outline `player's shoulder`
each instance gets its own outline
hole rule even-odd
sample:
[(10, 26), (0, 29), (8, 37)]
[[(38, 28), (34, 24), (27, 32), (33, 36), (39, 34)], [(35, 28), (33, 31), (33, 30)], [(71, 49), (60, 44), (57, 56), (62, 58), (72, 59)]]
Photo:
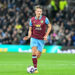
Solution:
[(47, 17), (43, 15), (42, 17), (45, 18)]
[(47, 17), (46, 16), (42, 16), (42, 19), (43, 17), (46, 21)]
[(36, 17), (31, 17), (31, 20), (34, 20), (35, 18)]

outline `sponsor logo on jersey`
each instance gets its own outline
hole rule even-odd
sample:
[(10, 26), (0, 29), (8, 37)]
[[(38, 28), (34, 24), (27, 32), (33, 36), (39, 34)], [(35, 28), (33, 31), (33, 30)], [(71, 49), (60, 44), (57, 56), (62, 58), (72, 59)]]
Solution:
[(35, 30), (41, 30), (41, 26), (42, 25), (39, 24), (35, 25)]
[(36, 25), (36, 27), (40, 27), (40, 25)]

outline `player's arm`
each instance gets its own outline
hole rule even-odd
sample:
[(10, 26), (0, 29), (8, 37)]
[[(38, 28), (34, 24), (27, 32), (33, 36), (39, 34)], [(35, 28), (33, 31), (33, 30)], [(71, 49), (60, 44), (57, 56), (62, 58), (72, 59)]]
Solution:
[(30, 38), (32, 33), (32, 27), (29, 27), (28, 36), (28, 38)]
[(28, 40), (31, 36), (32, 32), (32, 23), (30, 19), (29, 26), (28, 36), (26, 36), (22, 39), (24, 40)]
[(48, 28), (46, 33), (44, 37), (44, 40), (47, 40), (47, 38), (51, 30), (51, 25), (47, 17), (46, 20), (46, 24), (48, 24)]
[(46, 33), (44, 37), (44, 40), (47, 40), (47, 38), (51, 30), (51, 24), (48, 24), (48, 28)]
[(28, 36), (26, 36), (22, 39), (24, 40), (28, 40), (31, 36), (32, 32), (31, 33), (32, 27), (29, 27)]
[(48, 24), (48, 28), (46, 34), (44, 35), (48, 36), (51, 30), (51, 24)]

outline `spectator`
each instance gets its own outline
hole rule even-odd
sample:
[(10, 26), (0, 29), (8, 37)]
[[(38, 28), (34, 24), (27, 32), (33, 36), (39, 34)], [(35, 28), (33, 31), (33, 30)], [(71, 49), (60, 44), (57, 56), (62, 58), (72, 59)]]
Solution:
[[(22, 38), (27, 35), (29, 26), (29, 23), (28, 23), (30, 19), (33, 15), (36, 15), (32, 12), (34, 11), (34, 6), (37, 4), (39, 4), (39, 1), (39, 0), (13, 0), (7, 1), (9, 0), (1, 0), (0, 3), (0, 44), (28, 44), (29, 40), (28, 41), (24, 41)], [(56, 11), (59, 9), (55, 6), (57, 5), (52, 3), (51, 2), (52, 6), (54, 5), (52, 12), (53, 13), (49, 13), (47, 12), (51, 9), (47, 9), (45, 5), (46, 5), (46, 0), (42, 1), (44, 2), (40, 2), (41, 5), (42, 3), (43, 7), (44, 13), (42, 13), (50, 18), (50, 22), (52, 23), (52, 30), (48, 38), (48, 41), (45, 43), (50, 44), (60, 45), (67, 46), (75, 46), (75, 32), (74, 34), (75, 30), (75, 9), (70, 9), (67, 11), (66, 12), (63, 8), (63, 11)]]

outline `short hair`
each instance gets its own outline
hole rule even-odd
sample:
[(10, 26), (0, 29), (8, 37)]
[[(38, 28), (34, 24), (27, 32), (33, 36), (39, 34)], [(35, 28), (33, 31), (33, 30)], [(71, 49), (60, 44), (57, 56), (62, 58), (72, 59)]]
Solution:
[(38, 8), (42, 9), (42, 6), (38, 5), (36, 6), (35, 6), (34, 10), (38, 9)]

